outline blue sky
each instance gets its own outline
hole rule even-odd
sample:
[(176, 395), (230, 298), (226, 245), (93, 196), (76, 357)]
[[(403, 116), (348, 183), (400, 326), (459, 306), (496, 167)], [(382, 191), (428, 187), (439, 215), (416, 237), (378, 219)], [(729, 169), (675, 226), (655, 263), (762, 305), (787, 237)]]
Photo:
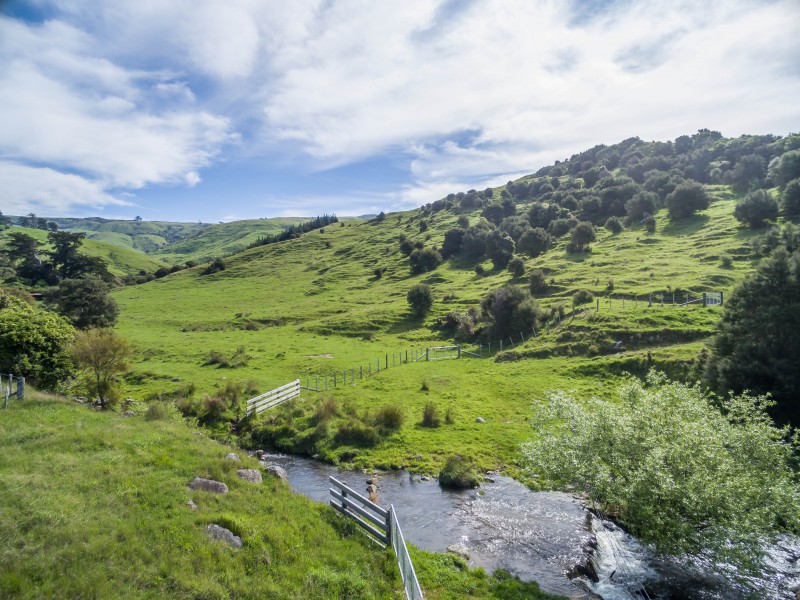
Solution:
[(5, 214), (37, 213), (42, 216), (93, 216), (215, 222), (247, 218), (328, 214), (351, 215), (409, 209), (457, 191), (498, 185), (600, 143), (614, 143), (631, 136), (664, 141), (708, 127), (731, 137), (747, 133), (785, 134), (800, 131), (800, 4), (795, 0), (644, 1), (468, 0), (292, 0), (181, 0), (154, 2), (139, 0), (0, 0), (0, 209)]

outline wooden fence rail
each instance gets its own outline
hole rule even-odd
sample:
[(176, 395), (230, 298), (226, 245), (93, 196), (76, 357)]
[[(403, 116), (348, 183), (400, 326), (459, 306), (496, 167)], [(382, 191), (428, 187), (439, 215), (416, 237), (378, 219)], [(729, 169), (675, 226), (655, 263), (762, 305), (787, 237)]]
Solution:
[(247, 401), (247, 415), (257, 414), (266, 409), (274, 407), (281, 403), (296, 397), (300, 396), (300, 380), (298, 379), (290, 383), (260, 395)]

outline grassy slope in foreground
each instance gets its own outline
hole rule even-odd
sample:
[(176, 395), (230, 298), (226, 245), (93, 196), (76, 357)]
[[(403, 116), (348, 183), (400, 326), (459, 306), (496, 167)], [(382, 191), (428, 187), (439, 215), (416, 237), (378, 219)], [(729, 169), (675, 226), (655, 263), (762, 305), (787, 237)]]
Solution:
[[(258, 486), (237, 479), (236, 468), (259, 466), (245, 455), (241, 465), (223, 457), (231, 449), (196, 434), (179, 421), (147, 421), (91, 411), (84, 407), (31, 393), (31, 398), (0, 413), (0, 598), (322, 598), (402, 598), (394, 556), (369, 542), (354, 525), (325, 505), (314, 503), (291, 492), (283, 482), (268, 478)], [(536, 585), (498, 579), (466, 568), (458, 559), (415, 551), (422, 584), (430, 598), (539, 597)], [(244, 547), (237, 551), (210, 539), (203, 530), (208, 523), (219, 523), (243, 538)], [(186, 483), (197, 475), (225, 481), (231, 493), (221, 496), (187, 490)], [(191, 497), (199, 507), (195, 512), (186, 505)]]
[[(148, 284), (116, 290), (115, 297), (124, 308), (118, 329), (136, 345), (139, 358), (125, 393), (138, 398), (169, 398), (190, 382), (196, 385), (198, 399), (225, 383), (252, 380), (263, 392), (299, 377), (363, 367), (393, 351), (451, 342), (447, 334), (435, 328), (436, 321), (450, 312), (477, 306), (484, 294), (505, 284), (525, 285), (526, 281), (485, 263), (486, 275), (478, 277), (470, 264), (452, 258), (430, 274), (410, 275), (407, 259), (398, 252), (398, 235), (440, 246), (445, 231), (455, 225), (457, 215), (444, 211), (427, 217), (428, 231), (420, 234), (418, 212), (389, 215), (383, 222), (336, 225), (284, 243), (253, 249), (226, 259), (227, 270), (203, 277), (199, 266)], [(695, 357), (720, 316), (721, 308), (645, 306), (615, 301), (610, 310), (604, 301), (600, 313), (565, 322), (501, 356), (503, 362), (474, 359), (402, 366), (333, 392), (342, 408), (348, 401), (357, 411), (375, 410), (386, 404), (400, 405), (407, 419), (400, 431), (371, 448), (359, 448), (355, 465), (403, 465), (434, 473), (447, 453), (470, 452), (486, 469), (514, 463), (520, 442), (532, 433), (526, 419), (532, 404), (543, 400), (548, 389), (574, 390), (580, 395), (603, 394), (622, 370), (643, 372), (650, 359), (659, 368), (682, 367)], [(753, 260), (748, 242), (759, 232), (742, 229), (732, 216), (734, 203), (722, 188), (712, 190), (720, 199), (694, 217), (672, 224), (661, 210), (657, 232), (649, 234), (639, 227), (613, 235), (601, 228), (589, 254), (566, 254), (564, 239), (543, 256), (526, 260), (526, 269), (543, 268), (554, 283), (538, 301), (546, 307), (571, 303), (572, 294), (583, 287), (601, 295), (613, 277), (615, 296), (679, 289), (691, 290), (695, 298), (702, 290), (729, 290), (752, 269)], [(405, 297), (409, 287), (421, 281), (431, 284), (436, 300), (430, 315), (423, 320), (410, 317)], [(433, 430), (419, 426), (425, 402), (436, 402), (442, 416), (451, 407), (456, 423)], [(211, 350), (230, 356), (240, 345), (249, 358), (246, 367), (223, 369), (205, 364)], [(627, 352), (608, 355), (612, 342), (623, 339)], [(387, 268), (380, 279), (373, 275), (375, 267)], [(733, 256), (731, 266), (722, 266), (721, 257)], [(311, 403), (317, 396), (308, 392), (302, 402)], [(420, 391), (425, 379), (430, 391)]]

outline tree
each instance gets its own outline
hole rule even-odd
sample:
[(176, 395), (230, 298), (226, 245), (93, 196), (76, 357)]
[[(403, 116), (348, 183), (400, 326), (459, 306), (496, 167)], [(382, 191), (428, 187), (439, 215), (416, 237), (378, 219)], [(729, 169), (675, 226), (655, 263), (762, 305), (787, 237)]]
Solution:
[(579, 289), (573, 296), (572, 300), (574, 306), (580, 306), (584, 304), (590, 303), (594, 298), (592, 293), (585, 289)]
[(571, 248), (568, 248), (568, 251), (582, 252), (586, 250), (591, 242), (595, 240), (596, 236), (594, 226), (589, 221), (581, 221), (570, 231), (571, 239)]
[(15, 232), (9, 234), (6, 248), (4, 252), (12, 263), (25, 262), (25, 261), (34, 260), (38, 247), (38, 243), (36, 239), (24, 233)]
[(491, 335), (496, 338), (504, 338), (510, 336), (518, 336), (521, 332), (528, 333), (538, 324), (541, 313), (538, 303), (531, 297), (527, 289), (515, 286), (505, 286), (490, 293), (482, 299), (481, 304), (482, 315), (489, 321)]
[(797, 220), (800, 216), (800, 177), (789, 182), (783, 191), (781, 201), (781, 209), (784, 216), (791, 220)]
[(525, 264), (523, 260), (519, 257), (515, 257), (511, 259), (508, 265), (508, 269), (511, 274), (515, 277), (519, 277), (523, 275), (525, 268)]
[(442, 245), (441, 252), (443, 259), (446, 259), (452, 256), (456, 255), (460, 252), (463, 238), (466, 231), (462, 228), (454, 228), (449, 230), (445, 233), (444, 240)]
[(115, 375), (127, 371), (129, 367), (128, 361), (130, 354), (130, 348), (126, 340), (109, 329), (91, 329), (76, 333), (75, 339), (69, 350), (73, 360), (84, 370), (84, 384), (90, 396), (97, 398), (99, 405), (103, 408), (111, 406), (118, 400), (119, 392)]
[(659, 196), (652, 192), (640, 192), (635, 195), (625, 203), (625, 209), (626, 213), (625, 224), (630, 225), (636, 223), (643, 223), (646, 217), (655, 213)]
[(737, 204), (734, 211), (735, 218), (741, 222), (745, 223), (752, 229), (756, 229), (764, 226), (766, 221), (773, 221), (777, 219), (779, 210), (778, 201), (766, 190), (760, 189), (747, 194), (744, 199)]
[(689, 181), (678, 186), (667, 196), (666, 200), (670, 218), (673, 219), (679, 219), (688, 217), (692, 215), (697, 211), (706, 209), (709, 205), (709, 198), (701, 184), (694, 181)]
[(725, 302), (723, 314), (712, 347), (712, 352), (705, 369), (705, 381), (710, 388), (720, 394), (739, 393), (748, 390), (756, 394), (771, 394), (777, 404), (770, 411), (778, 422), (800, 426), (800, 250), (790, 254), (780, 246), (760, 264), (755, 274), (739, 285)]
[(428, 313), (433, 304), (434, 298), (430, 287), (426, 284), (417, 284), (410, 289), (407, 294), (407, 301), (412, 311), (416, 316), (423, 317)]
[(532, 257), (536, 257), (545, 252), (552, 245), (552, 237), (542, 228), (538, 227), (529, 229), (519, 238), (518, 248), (520, 251)]
[(502, 269), (506, 267), (513, 256), (515, 248), (515, 244), (509, 236), (505, 235), (498, 231), (495, 231), (486, 238), (486, 253), (488, 257), (493, 263), (495, 269)]
[(613, 510), (619, 520), (645, 543), (653, 544), (658, 552), (677, 555), (687, 554), (737, 566), (747, 572), (758, 566), (767, 538), (784, 531), (800, 531), (800, 494), (793, 465), (795, 448), (788, 440), (788, 431), (774, 428), (764, 411), (768, 402), (764, 397), (733, 396), (719, 409), (716, 399), (705, 394), (700, 387), (668, 382), (664, 376), (651, 372), (645, 382), (631, 377), (620, 386), (617, 401), (595, 399), (578, 401), (562, 391), (551, 393), (546, 402), (538, 404), (533, 424), (537, 435), (523, 449), (529, 469), (561, 485), (574, 485), (585, 491), (601, 509)]
[(749, 190), (762, 187), (767, 173), (766, 162), (763, 157), (756, 154), (750, 154), (741, 157), (729, 175), (732, 188), (739, 193), (743, 193)]
[(436, 250), (430, 248), (416, 249), (409, 255), (409, 260), (412, 273), (416, 274), (435, 270), (443, 260), (441, 254)]
[(11, 373), (25, 377), (33, 384), (44, 389), (54, 389), (73, 375), (73, 366), (66, 349), (75, 334), (75, 330), (67, 319), (56, 314), (37, 310), (22, 300), (4, 292), (0, 296), (0, 372)]
[(68, 318), (77, 329), (86, 329), (92, 327), (109, 327), (115, 324), (118, 313), (117, 304), (109, 294), (110, 286), (99, 278), (92, 276), (79, 279), (66, 279), (60, 282), (56, 290), (50, 294), (48, 300), (58, 313)]
[(605, 228), (613, 234), (618, 234), (622, 231), (624, 227), (621, 221), (618, 217), (614, 216), (610, 216), (605, 223)]
[(62, 279), (74, 278), (83, 274), (82, 266), (78, 250), (81, 246), (86, 236), (86, 233), (52, 232), (48, 235), (48, 239), (53, 246), (53, 250), (48, 252), (54, 269)]
[(784, 154), (770, 163), (769, 172), (770, 178), (782, 191), (789, 182), (800, 177), (800, 150), (793, 150)]

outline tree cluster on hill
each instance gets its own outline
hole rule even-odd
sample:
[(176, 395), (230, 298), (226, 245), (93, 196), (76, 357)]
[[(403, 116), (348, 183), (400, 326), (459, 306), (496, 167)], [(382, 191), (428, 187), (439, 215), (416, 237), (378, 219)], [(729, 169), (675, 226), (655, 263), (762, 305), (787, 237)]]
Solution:
[(324, 214), (301, 224), (291, 225), (278, 233), (260, 237), (254, 242), (249, 245), (248, 249), (280, 242), (296, 238), (305, 233), (321, 228), (339, 221), (335, 214), (331, 215)]
[(6, 248), (1, 252), (13, 274), (4, 281), (8, 285), (16, 285), (31, 289), (38, 287), (45, 290), (45, 298), (50, 308), (68, 318), (77, 328), (104, 327), (114, 325), (119, 308), (109, 294), (114, 279), (103, 260), (79, 252), (86, 234), (52, 231), (47, 236), (52, 249), (41, 250), (36, 239), (24, 233), (14, 232), (9, 235)]

